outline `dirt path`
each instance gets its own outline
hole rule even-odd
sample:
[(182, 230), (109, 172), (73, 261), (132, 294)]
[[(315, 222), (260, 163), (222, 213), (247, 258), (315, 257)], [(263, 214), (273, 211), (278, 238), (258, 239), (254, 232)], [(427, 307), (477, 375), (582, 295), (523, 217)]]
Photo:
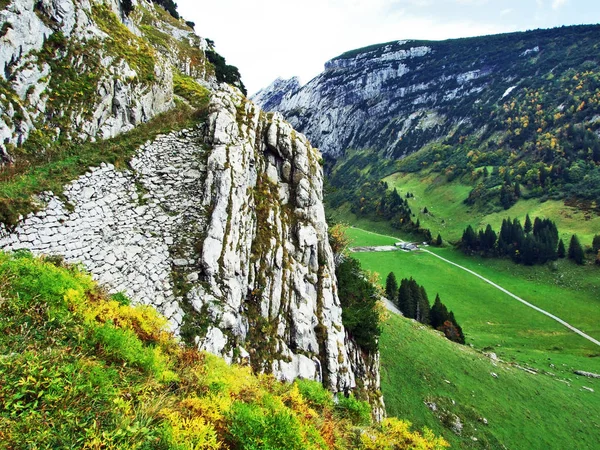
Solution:
[[(421, 248), (420, 251), (427, 253), (443, 261), (467, 272), (487, 283), (525, 305), (547, 316), (596, 345), (600, 346), (600, 341), (590, 336), (556, 316), (534, 305), (519, 297), (495, 283), (479, 274), (467, 268), (438, 255), (428, 250)], [(400, 240), (398, 238), (391, 236), (383, 235), (358, 228), (356, 228), (367, 233)]]
[(534, 305), (519, 297), (495, 283), (490, 280), (467, 268), (451, 261), (425, 249), (420, 249), (421, 251), (429, 254), (445, 262), (461, 269), (475, 276), (518, 301), (531, 308), (551, 318), (567, 328), (583, 337), (596, 345), (600, 346), (600, 341), (597, 340), (571, 325), (565, 321), (554, 315)]

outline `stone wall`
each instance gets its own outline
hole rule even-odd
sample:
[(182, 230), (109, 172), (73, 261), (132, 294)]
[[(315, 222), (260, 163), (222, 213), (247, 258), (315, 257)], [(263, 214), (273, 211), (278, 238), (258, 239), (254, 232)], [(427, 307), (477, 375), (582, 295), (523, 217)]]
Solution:
[(170, 319), (174, 331), (194, 340), (199, 347), (222, 356), (229, 361), (248, 362), (257, 370), (275, 374), (279, 379), (291, 381), (299, 376), (322, 381), (335, 392), (353, 388), (356, 384), (355, 372), (369, 378), (360, 382), (374, 392), (379, 388), (377, 358), (368, 363), (346, 338), (341, 319), (342, 310), (337, 295), (333, 257), (328, 241), (322, 197), (323, 183), (319, 152), (277, 115), (266, 115), (232, 88), (214, 94), (207, 122), (194, 129), (159, 137), (141, 147), (127, 169), (119, 170), (109, 164), (95, 168), (66, 187), (63, 200), (49, 193), (42, 198), (46, 207), (24, 219), (13, 232), (2, 232), (0, 247), (9, 250), (28, 249), (35, 253), (62, 255), (68, 262), (81, 262), (109, 291), (123, 291), (135, 301), (155, 306)]

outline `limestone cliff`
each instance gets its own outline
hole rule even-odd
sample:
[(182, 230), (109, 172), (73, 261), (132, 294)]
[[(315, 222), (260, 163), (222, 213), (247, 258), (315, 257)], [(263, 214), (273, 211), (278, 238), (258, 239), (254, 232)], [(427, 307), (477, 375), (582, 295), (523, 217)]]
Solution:
[[(158, 136), (139, 147), (125, 167), (104, 163), (66, 184), (63, 191), (36, 193), (37, 208), (12, 227), (0, 227), (0, 248), (63, 256), (67, 262), (82, 263), (110, 292), (124, 292), (136, 302), (153, 305), (168, 318), (174, 332), (185, 340), (233, 362), (248, 363), (258, 372), (268, 372), (287, 382), (299, 377), (319, 380), (336, 393), (359, 387), (370, 396), (377, 418), (384, 414), (379, 390), (378, 355), (367, 355), (350, 340), (344, 328), (322, 198), (323, 183), (320, 153), (277, 114), (265, 114), (233, 87), (216, 83), (215, 68), (203, 57), (207, 42), (150, 2), (134, 2), (135, 9), (125, 16), (117, 1), (15, 0), (1, 14), (6, 21), (0, 47), (4, 65), (3, 100), (8, 100), (1, 122), (5, 162), (17, 155), (17, 165), (3, 169), (19, 171), (26, 151), (36, 152), (33, 164), (43, 164), (44, 150), (66, 140), (99, 140), (120, 134), (187, 99), (176, 95), (186, 89), (210, 94), (211, 102), (194, 127)], [(60, 149), (48, 154), (48, 158), (63, 158)], [(182, 91), (172, 82), (184, 79)]]
[(160, 137), (139, 149), (128, 170), (120, 171), (106, 164), (71, 182), (65, 191), (65, 201), (51, 195), (46, 196), (47, 207), (25, 219), (13, 233), (4, 233), (0, 246), (9, 250), (28, 249), (36, 253), (63, 255), (68, 262), (80, 262), (113, 291), (123, 291), (135, 299), (155, 306), (170, 318), (175, 331), (194, 340), (202, 348), (233, 361), (248, 361), (256, 370), (274, 373), (278, 378), (290, 381), (298, 377), (321, 380), (335, 392), (355, 387), (357, 370), (366, 378), (360, 384), (378, 389), (378, 363), (376, 355), (369, 359), (376, 368), (368, 367), (361, 352), (346, 338), (341, 322), (341, 308), (337, 295), (332, 252), (328, 242), (322, 198), (322, 173), (319, 153), (276, 114), (266, 115), (232, 88), (214, 92), (208, 120), (198, 128)]
[(21, 146), (31, 137), (39, 153), (59, 139), (84, 141), (113, 137), (174, 107), (173, 71), (178, 71), (209, 83), (214, 82), (214, 71), (205, 58), (206, 41), (198, 37), (182, 22), (163, 20), (167, 13), (146, 0), (133, 0), (134, 12), (127, 18), (121, 9), (121, 2), (114, 0), (12, 0), (0, 13), (2, 28), (0, 34), (0, 155), (4, 161), (13, 161), (15, 148)]
[[(599, 107), (595, 98), (597, 90), (599, 26), (589, 25), (442, 41), (396, 41), (349, 51), (327, 62), (322, 73), (300, 88), (295, 80), (276, 80), (272, 85), (256, 94), (253, 99), (266, 110), (279, 112), (325, 154), (338, 157), (348, 149), (370, 149), (388, 158), (399, 159), (437, 141), (456, 147), (472, 136), (469, 150), (481, 144), (481, 151), (493, 150), (507, 142), (518, 153), (528, 140), (538, 153), (546, 152), (545, 133), (551, 132), (559, 139), (565, 123), (570, 121), (593, 132), (585, 140), (597, 142), (600, 134)], [(580, 150), (573, 136), (566, 136), (560, 150), (567, 153)], [(571, 107), (575, 115), (561, 120)], [(581, 145), (583, 158), (590, 144)], [(600, 149), (593, 162), (600, 161)], [(549, 163), (551, 156), (546, 155), (543, 162)]]

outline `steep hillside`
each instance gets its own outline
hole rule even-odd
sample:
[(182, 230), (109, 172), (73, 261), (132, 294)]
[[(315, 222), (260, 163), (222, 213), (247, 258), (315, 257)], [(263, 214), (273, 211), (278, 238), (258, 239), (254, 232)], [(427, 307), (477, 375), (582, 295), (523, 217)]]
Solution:
[[(210, 41), (197, 37), (167, 1), (53, 1), (13, 0), (1, 13), (5, 21), (0, 51), (5, 56), (3, 90), (8, 103), (4, 111), (5, 163), (0, 176), (1, 249), (63, 256), (67, 262), (81, 262), (111, 293), (123, 292), (135, 302), (154, 306), (169, 319), (170, 329), (190, 344), (224, 357), (228, 362), (248, 362), (256, 372), (272, 373), (281, 380), (291, 381), (298, 377), (316, 380), (335, 392), (361, 387), (361, 397), (372, 401), (376, 418), (383, 415), (376, 350), (365, 351), (355, 344), (342, 325), (342, 314), (322, 200), (322, 171), (319, 152), (278, 115), (264, 113), (230, 84), (242, 86), (237, 71), (215, 52)], [(30, 28), (40, 32), (32, 37), (27, 34)]]
[(181, 347), (165, 329), (166, 320), (148, 306), (130, 306), (127, 298), (120, 294), (108, 297), (80, 268), (64, 265), (59, 258), (37, 259), (23, 251), (17, 255), (0, 254), (0, 449), (47, 448), (94, 448), (175, 450), (188, 449), (328, 449), (339, 448), (370, 449), (415, 448), (442, 449), (446, 443), (428, 432), (422, 435), (409, 429), (410, 424), (394, 419), (386, 419), (380, 424), (371, 425), (369, 405), (350, 396), (335, 398), (315, 381), (301, 380), (293, 384), (277, 382), (272, 376), (254, 376), (248, 367), (228, 366), (222, 359), (193, 349)]
[[(371, 162), (381, 157), (399, 161), (416, 152), (414, 157), (387, 168), (386, 173), (399, 170), (414, 172), (428, 166), (450, 178), (466, 176), (474, 189), (469, 201), (484, 203), (498, 199), (503, 185), (513, 190), (516, 181), (525, 189), (513, 196), (574, 196), (593, 201), (600, 192), (600, 69), (598, 55), (600, 26), (577, 26), (499, 35), (434, 42), (420, 41), (398, 41), (350, 51), (328, 62), (323, 73), (301, 88), (294, 83), (278, 83), (286, 90), (272, 89), (270, 97), (260, 92), (255, 98), (272, 110), (280, 112), (326, 154), (339, 158), (350, 149), (371, 151)], [(484, 166), (496, 175), (490, 179), (482, 179)], [(506, 206), (515, 200), (507, 196)]]
[(412, 321), (393, 316), (385, 323), (382, 335), (382, 386), (389, 415), (409, 418), (418, 427), (426, 426), (449, 441), (453, 448), (496, 449), (562, 449), (566, 448), (595, 449), (600, 435), (600, 403), (597, 399), (598, 380), (573, 375), (566, 367), (548, 368), (535, 373), (522, 370), (519, 365), (510, 365), (496, 359), (495, 353), (483, 354), (448, 341), (436, 332)]

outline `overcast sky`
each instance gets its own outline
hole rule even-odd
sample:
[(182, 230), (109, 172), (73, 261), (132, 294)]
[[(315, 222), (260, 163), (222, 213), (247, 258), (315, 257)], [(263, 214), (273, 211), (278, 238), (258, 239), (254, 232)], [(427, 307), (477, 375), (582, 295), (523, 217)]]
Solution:
[(304, 84), (321, 72), (326, 61), (348, 50), (373, 44), (403, 39), (427, 39), (436, 40), (567, 25), (600, 22), (600, 0), (301, 0), (292, 2), (284, 0), (176, 0), (180, 14), (186, 19), (196, 22), (196, 32), (200, 35), (214, 40), (218, 51), (229, 63), (239, 68), (250, 95), (279, 77), (287, 78), (298, 75)]

